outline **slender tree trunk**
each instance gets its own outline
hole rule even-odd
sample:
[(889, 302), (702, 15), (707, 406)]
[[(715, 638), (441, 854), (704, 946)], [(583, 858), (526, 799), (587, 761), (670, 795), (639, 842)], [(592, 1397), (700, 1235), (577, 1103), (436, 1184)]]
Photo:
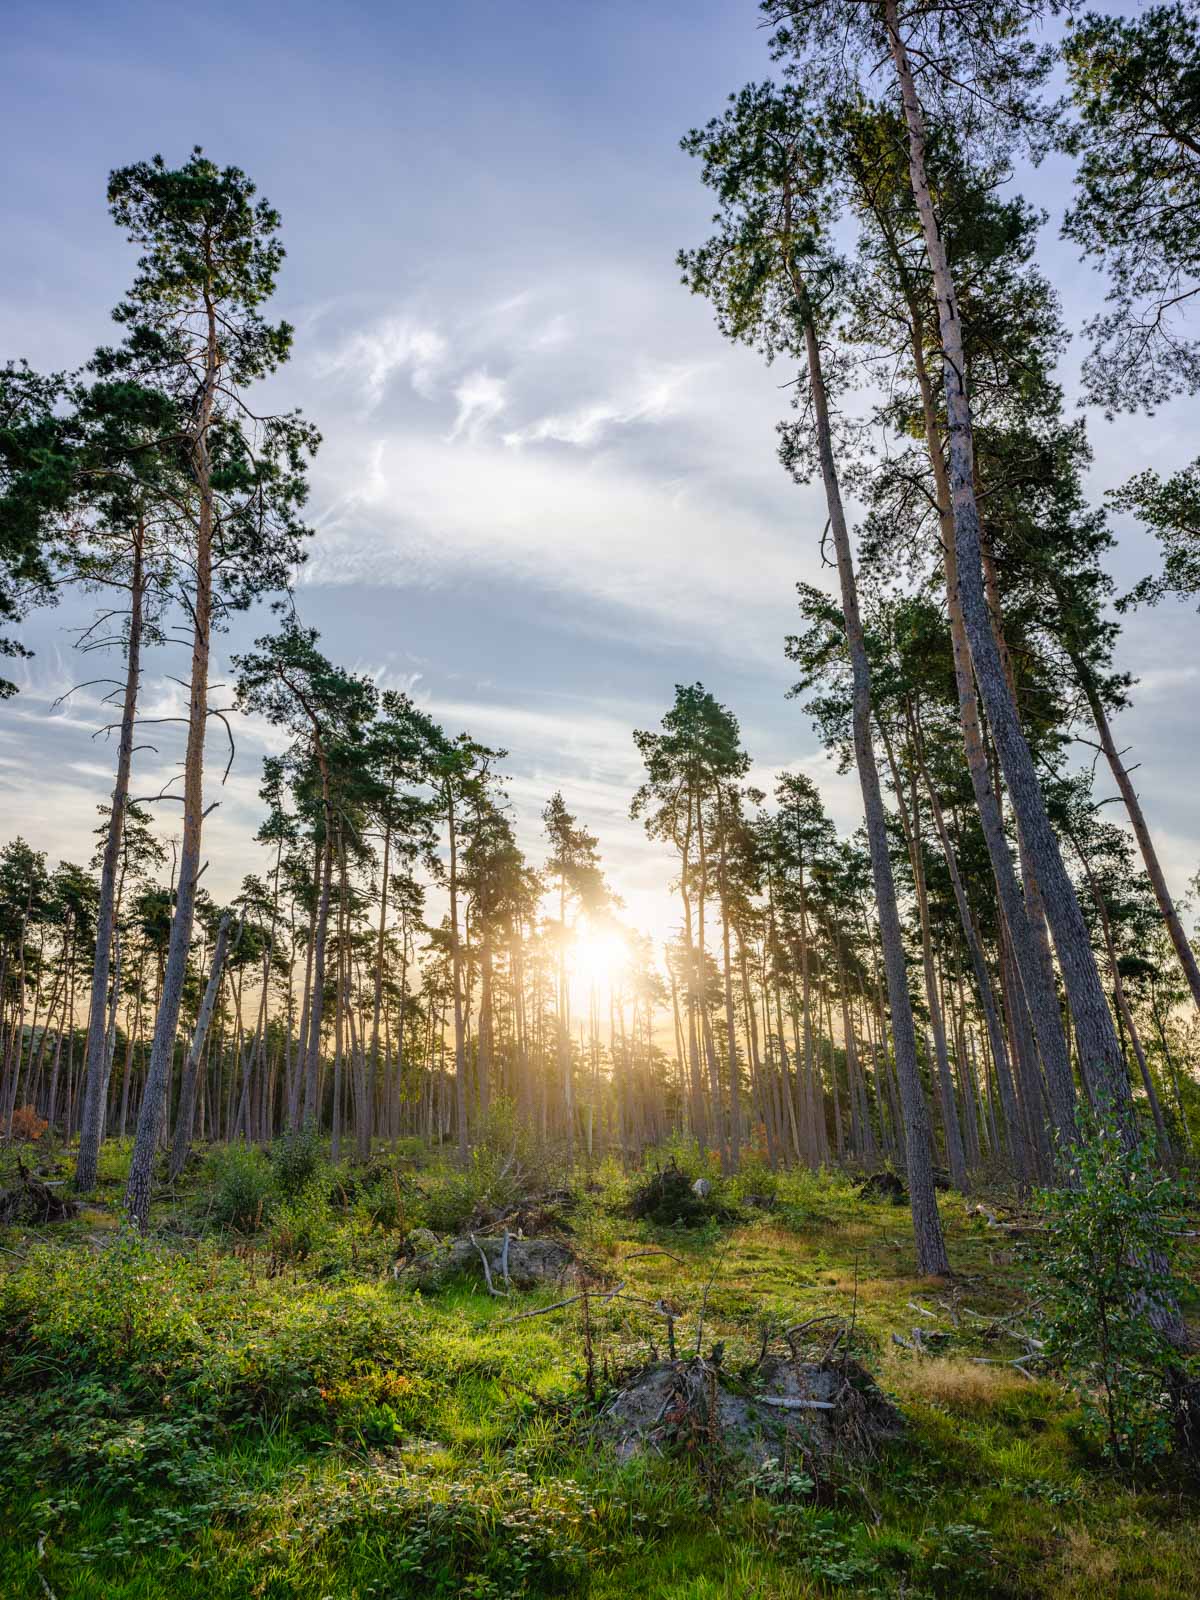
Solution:
[(1037, 938), (1015, 874), (999, 804), (990, 783), (961, 600), (951, 488), (941, 444), (932, 387), (925, 364), (920, 309), (908, 283), (904, 262), (890, 234), (884, 229), (889, 248), (904, 282), (910, 320), (910, 341), (921, 399), (927, 448), (934, 477), (944, 561), (952, 654), (966, 762), (996, 885), (1001, 912), (1008, 929), (1047, 1078), (1054, 1118), (1060, 1137), (1070, 1139), (1074, 1128), (1075, 1093), (1054, 982), (1037, 945)]
[(1076, 848), (1100, 920), (1113, 986), (1114, 999), (1117, 1013), (1128, 1032), (1156, 1130), (1156, 1138), (1162, 1163), (1170, 1170), (1174, 1165), (1174, 1156), (1156, 1088), (1150, 1073), (1141, 1039), (1126, 996), (1107, 903), (1088, 865), (1086, 857), (1076, 843)]
[(460, 1162), (465, 1166), (469, 1153), (466, 1087), (466, 1067), (458, 908), (458, 852), (456, 820), (453, 794), (447, 784), (445, 796), (448, 822), (450, 866), (449, 875), (449, 902), (451, 961), (454, 1015), (457, 1133), (458, 1154)]
[(1072, 651), (1071, 659), (1097, 729), (1102, 748), (1127, 810), (1159, 908), (1196, 1006), (1200, 1009), (1200, 968), (1173, 901), (1136, 791), (1113, 738), (1107, 715), (1093, 675), (1080, 655)]
[(937, 1080), (951, 1181), (964, 1194), (969, 1187), (961, 1131), (949, 1069), (945, 1024), (937, 988), (928, 905), (915, 773), (911, 788), (911, 817), (905, 802), (901, 775), (886, 728), (881, 719), (877, 719), (891, 771), (914, 879), (922, 947), (923, 970), (933, 1038)]
[(153, 1160), (160, 1141), (172, 1071), (179, 1015), (192, 932), (196, 890), (201, 867), (200, 855), (203, 818), (203, 765), (208, 706), (208, 681), (212, 596), (212, 550), (214, 526), (208, 431), (212, 415), (219, 364), (215, 311), (210, 304), (205, 386), (192, 447), (193, 468), (199, 500), (193, 607), (194, 624), (188, 729), (184, 774), (184, 822), (174, 913), (146, 1084), (143, 1093), (124, 1204), (131, 1220), (143, 1231), (148, 1227)]
[(908, 988), (901, 926), (887, 840), (886, 820), (871, 734), (870, 673), (860, 617), (852, 554), (834, 461), (819, 342), (815, 325), (808, 313), (804, 327), (819, 458), (836, 552), (848, 646), (852, 666), (854, 743), (865, 812), (905, 1124), (909, 1182), (918, 1269), (923, 1275), (944, 1275), (949, 1269), (933, 1180), (932, 1141), (918, 1069), (915, 1031)]
[(732, 1172), (737, 1172), (740, 1164), (741, 1120), (740, 1089), (740, 1067), (738, 1054), (736, 1016), (734, 1001), (731, 958), (729, 899), (727, 876), (727, 852), (723, 814), (721, 818), (720, 871), (724, 991), (730, 1098), (730, 1164)]
[(214, 946), (209, 975), (188, 1054), (184, 1065), (174, 1139), (169, 1167), (170, 1181), (177, 1181), (185, 1167), (191, 1144), (197, 1077), (208, 1031), (219, 993), (229, 939), (231, 915), (227, 911), (221, 918)]
[(1046, 811), (1033, 761), (1005, 677), (992, 629), (983, 582), (979, 518), (974, 486), (972, 420), (966, 385), (966, 369), (957, 299), (925, 169), (925, 122), (900, 28), (897, 0), (885, 0), (886, 22), (907, 125), (910, 176), (935, 289), (943, 357), (948, 426), (949, 470), (960, 594), (972, 660), (1018, 824), (1046, 903), (1076, 1028), (1084, 1072), (1099, 1100), (1110, 1102), (1121, 1117), (1126, 1140), (1135, 1139), (1128, 1084), (1118, 1042), (1082, 913)]
[(304, 1059), (303, 1122), (319, 1129), (321, 1122), (319, 1072), (325, 984), (328, 925), (331, 900), (333, 855), (333, 826), (331, 808), (327, 805), (325, 809), (325, 835), (321, 856), (321, 878), (313, 941), (312, 980), (308, 1004), (308, 1023)]
[(116, 906), (116, 885), (128, 795), (140, 670), (144, 577), (143, 573), (144, 523), (139, 522), (134, 541), (126, 678), (119, 739), (117, 766), (102, 866), (86, 1051), (84, 1104), (74, 1182), (77, 1189), (88, 1191), (96, 1184), (99, 1150), (104, 1134), (107, 1035), (105, 1016)]
[(693, 785), (700, 875), (697, 898), (697, 988), (699, 996), (701, 1037), (708, 1062), (712, 1125), (716, 1133), (722, 1171), (729, 1172), (729, 1150), (718, 1065), (707, 998), (706, 943), (706, 904), (708, 893), (708, 867), (703, 815), (703, 796), (698, 785)]
[[(379, 1077), (380, 1033), (388, 896), (388, 879), (390, 859), (391, 829), (390, 811), (385, 824), (381, 879), (380, 911), (376, 948), (372, 1019), (371, 1050), (371, 1092), (374, 1099)], [(389, 1119), (388, 1134), (392, 1132)]]

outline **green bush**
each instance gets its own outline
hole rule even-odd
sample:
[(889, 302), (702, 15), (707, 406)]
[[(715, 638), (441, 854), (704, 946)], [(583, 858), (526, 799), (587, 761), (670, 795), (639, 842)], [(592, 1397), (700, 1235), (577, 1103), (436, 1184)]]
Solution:
[(678, 1166), (672, 1158), (664, 1165), (644, 1174), (633, 1186), (629, 1204), (630, 1215), (661, 1227), (699, 1227), (716, 1219), (729, 1219), (733, 1214), (733, 1208), (724, 1193), (725, 1186), (712, 1179), (706, 1180), (710, 1186), (707, 1193), (697, 1193), (691, 1176)]
[(1078, 1392), (1086, 1414), (1099, 1431), (1106, 1455), (1119, 1469), (1129, 1474), (1167, 1452), (1172, 1445), (1172, 1378), (1185, 1366), (1179, 1352), (1151, 1322), (1152, 1309), (1168, 1315), (1188, 1286), (1173, 1271), (1166, 1244), (1177, 1227), (1172, 1220), (1185, 1201), (1179, 1186), (1162, 1172), (1149, 1139), (1126, 1149), (1115, 1116), (1081, 1116), (1079, 1140), (1065, 1154), (1069, 1163), (1063, 1187), (1040, 1196), (1047, 1212), (1047, 1233), (1037, 1256), (1037, 1285), (1047, 1357), (1059, 1365)]
[(122, 1185), (127, 1182), (133, 1153), (133, 1138), (107, 1140), (100, 1146), (97, 1169), (99, 1181)]
[(245, 1233), (257, 1232), (267, 1219), (277, 1193), (275, 1173), (270, 1163), (259, 1149), (242, 1145), (231, 1145), (211, 1152), (206, 1163), (205, 1179), (211, 1190), (210, 1218), (219, 1226)]
[(307, 1123), (303, 1127), (285, 1132), (272, 1146), (270, 1159), (279, 1193), (286, 1199), (294, 1199), (306, 1190), (318, 1173), (323, 1163), (322, 1147), (318, 1132), (314, 1125)]
[(516, 1164), (485, 1144), (473, 1150), (469, 1165), (464, 1169), (445, 1167), (433, 1170), (421, 1177), (421, 1200), (409, 1219), (410, 1224), (421, 1222), (438, 1233), (453, 1234), (464, 1230), (477, 1210), (502, 1210), (516, 1204), (527, 1188)]
[(392, 1141), (390, 1147), (391, 1158), (400, 1165), (405, 1167), (422, 1168), (428, 1165), (430, 1160), (430, 1148), (426, 1140), (419, 1136), (405, 1136)]
[(298, 1262), (307, 1259), (329, 1242), (337, 1226), (330, 1207), (324, 1185), (320, 1180), (311, 1182), (307, 1188), (278, 1204), (272, 1214), (269, 1226), (269, 1241), (272, 1253), (281, 1260)]
[(372, 1169), (358, 1186), (354, 1204), (355, 1214), (362, 1222), (392, 1231), (407, 1231), (410, 1212), (413, 1208), (414, 1198), (409, 1186), (411, 1180), (404, 1181), (395, 1167), (384, 1165)]
[(779, 1186), (779, 1174), (771, 1169), (760, 1155), (750, 1155), (742, 1159), (739, 1171), (729, 1182), (730, 1194), (740, 1203), (751, 1197), (772, 1201), (777, 1197)]
[(195, 1356), (204, 1338), (195, 1316), (196, 1280), (204, 1271), (199, 1261), (176, 1258), (132, 1229), (122, 1229), (107, 1248), (97, 1252), (42, 1245), (33, 1247), (19, 1269), (0, 1278), (0, 1349), (5, 1351), (0, 1372), (6, 1383), (58, 1373), (61, 1367), (87, 1373), (129, 1371), (136, 1384)]
[(579, 1593), (586, 1589), (589, 1548), (595, 1541), (599, 1513), (574, 1481), (549, 1479), (537, 1484), (517, 1470), (480, 1471), (451, 1482), (377, 1462), (372, 1472), (354, 1468), (310, 1482), (289, 1509), (288, 1520), (264, 1550), (269, 1562), (336, 1563), (338, 1553), (367, 1547), (388, 1549), (388, 1593), (397, 1597), (457, 1593), (478, 1600), (516, 1600), (520, 1597)]
[(857, 1193), (856, 1183), (846, 1173), (826, 1168), (817, 1171), (804, 1167), (795, 1167), (777, 1174), (775, 1187), (776, 1215), (785, 1226), (801, 1230), (819, 1221), (831, 1221), (856, 1214), (862, 1203)]

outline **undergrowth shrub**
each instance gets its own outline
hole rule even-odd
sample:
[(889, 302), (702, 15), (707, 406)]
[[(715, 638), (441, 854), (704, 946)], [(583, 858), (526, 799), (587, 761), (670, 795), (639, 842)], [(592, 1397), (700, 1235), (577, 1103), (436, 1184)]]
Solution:
[(32, 1105), (21, 1105), (12, 1112), (10, 1136), (14, 1141), (35, 1143), (41, 1139), (49, 1127), (49, 1121), (38, 1114)]
[(398, 1300), (375, 1286), (317, 1288), (310, 1284), (299, 1297), (289, 1285), (277, 1285), (256, 1307), (252, 1326), (243, 1324), (210, 1375), (224, 1415), (233, 1420), (287, 1419), (293, 1428), (303, 1423), (317, 1425), (317, 1436), (326, 1437), (340, 1422), (335, 1401), (340, 1386), (352, 1385), (381, 1371), (406, 1372), (416, 1367), (418, 1355), (408, 1314)]
[[(694, 1186), (699, 1180), (694, 1179), (670, 1158), (665, 1164), (645, 1173), (633, 1185), (629, 1203), (629, 1215), (661, 1227), (699, 1227), (717, 1217), (719, 1202), (713, 1185), (708, 1192), (698, 1192)], [(711, 1185), (713, 1180), (703, 1180)]]
[(198, 1278), (205, 1276), (199, 1261), (173, 1256), (132, 1229), (122, 1228), (109, 1246), (99, 1252), (35, 1245), (17, 1270), (0, 1277), (0, 1347), (6, 1352), (0, 1370), (7, 1380), (56, 1373), (61, 1369), (94, 1373), (121, 1372), (149, 1377), (196, 1355), (204, 1339), (194, 1313)]
[(858, 1198), (854, 1181), (842, 1172), (828, 1168), (816, 1170), (806, 1167), (794, 1167), (776, 1174), (775, 1196), (777, 1218), (786, 1226), (802, 1230), (816, 1222), (831, 1221), (859, 1214), (861, 1202)]
[(357, 1549), (387, 1548), (388, 1593), (397, 1597), (455, 1594), (478, 1600), (516, 1600), (522, 1596), (578, 1594), (586, 1588), (589, 1550), (597, 1541), (598, 1512), (578, 1484), (553, 1478), (536, 1484), (521, 1471), (479, 1471), (449, 1481), (376, 1459), (367, 1470), (359, 1468), (302, 1481), (283, 1508), (284, 1518), (265, 1544), (264, 1554), (271, 1563), (331, 1563)]
[(272, 1254), (280, 1260), (298, 1262), (306, 1260), (331, 1241), (337, 1226), (330, 1207), (324, 1184), (316, 1179), (302, 1190), (283, 1200), (274, 1209), (269, 1222), (268, 1239)]
[(389, 1143), (390, 1158), (403, 1168), (422, 1168), (428, 1165), (431, 1159), (431, 1151), (428, 1142), (419, 1135), (401, 1136)]
[[(695, 1141), (677, 1135), (647, 1153), (643, 1170), (629, 1185), (628, 1214), (661, 1227), (680, 1226), (694, 1228), (713, 1222), (739, 1220), (742, 1215), (733, 1183), (721, 1175), (717, 1152), (702, 1152)], [(699, 1181), (701, 1192), (695, 1190)]]
[(1173, 1390), (1178, 1391), (1180, 1374), (1196, 1370), (1151, 1322), (1151, 1309), (1169, 1310), (1189, 1288), (1173, 1268), (1169, 1243), (1185, 1198), (1178, 1183), (1163, 1174), (1148, 1138), (1127, 1150), (1113, 1114), (1081, 1116), (1080, 1139), (1065, 1154), (1069, 1162), (1063, 1187), (1040, 1195), (1047, 1217), (1045, 1238), (1035, 1257), (1041, 1328), (1048, 1358), (1059, 1365), (1076, 1391), (1111, 1463), (1131, 1475), (1168, 1452), (1173, 1443)]
[(778, 1194), (780, 1177), (779, 1173), (771, 1169), (764, 1158), (753, 1152), (742, 1159), (738, 1172), (730, 1179), (729, 1187), (732, 1197), (741, 1204), (751, 1200), (774, 1202)]
[(97, 1167), (98, 1181), (102, 1183), (125, 1184), (129, 1176), (134, 1142), (131, 1137), (121, 1139), (107, 1139), (101, 1144), (98, 1155)]
[(285, 1133), (272, 1144), (270, 1159), (279, 1193), (286, 1199), (294, 1199), (305, 1191), (317, 1175), (323, 1163), (322, 1147), (318, 1131), (311, 1122)]
[(265, 1224), (277, 1194), (275, 1176), (270, 1163), (259, 1149), (240, 1144), (213, 1149), (206, 1160), (205, 1177), (211, 1191), (210, 1217), (217, 1225), (243, 1233), (255, 1233)]
[(526, 1193), (532, 1194), (572, 1184), (575, 1174), (565, 1142), (561, 1139), (543, 1138), (535, 1124), (521, 1119), (511, 1098), (503, 1097), (492, 1100), (478, 1147), (489, 1165), (497, 1171), (506, 1169), (515, 1175)]
[(496, 1150), (485, 1145), (474, 1149), (468, 1166), (464, 1169), (444, 1167), (427, 1172), (421, 1178), (421, 1198), (415, 1203), (410, 1222), (419, 1222), (439, 1233), (451, 1234), (463, 1231), (477, 1211), (498, 1211), (515, 1205), (525, 1191), (526, 1185), (514, 1162), (510, 1163)]
[(365, 1223), (393, 1231), (406, 1232), (409, 1225), (409, 1214), (414, 1208), (415, 1196), (409, 1183), (404, 1182), (396, 1166), (386, 1165), (373, 1170), (359, 1186), (356, 1194), (354, 1207), (357, 1217)]

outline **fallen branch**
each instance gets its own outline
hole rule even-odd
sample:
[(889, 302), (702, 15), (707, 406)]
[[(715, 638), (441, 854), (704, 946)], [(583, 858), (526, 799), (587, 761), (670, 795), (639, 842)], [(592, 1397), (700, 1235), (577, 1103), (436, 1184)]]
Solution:
[(806, 1410), (832, 1411), (837, 1409), (836, 1402), (790, 1397), (765, 1396), (761, 1395), (755, 1397), (756, 1403), (777, 1409), (789, 1411)]
[[(496, 1326), (506, 1325), (548, 1314), (554, 1311), (568, 1307), (584, 1299), (588, 1290), (545, 1307), (536, 1309), (503, 1319)], [(624, 1287), (624, 1282), (622, 1282), (601, 1297), (601, 1303), (608, 1303), (619, 1294)]]
[(473, 1233), (469, 1235), (470, 1241), (478, 1251), (483, 1267), (484, 1276), (489, 1294), (495, 1297), (506, 1297), (506, 1292), (498, 1290), (494, 1286), (486, 1253), (477, 1241)]
[(1015, 1369), (1024, 1377), (1030, 1381), (1037, 1381), (1022, 1363), (1033, 1358), (1029, 1355), (1026, 1356), (1012, 1359), (973, 1357), (969, 1358), (974, 1364), (989, 1364), (1009, 1366)]
[[(44, 1576), (39, 1570), (37, 1575), (47, 1600), (57, 1600), (57, 1596)], [(46, 1534), (42, 1533), (39, 1537), (37, 1545), (37, 1557), (39, 1565), (44, 1558), (44, 1551)]]

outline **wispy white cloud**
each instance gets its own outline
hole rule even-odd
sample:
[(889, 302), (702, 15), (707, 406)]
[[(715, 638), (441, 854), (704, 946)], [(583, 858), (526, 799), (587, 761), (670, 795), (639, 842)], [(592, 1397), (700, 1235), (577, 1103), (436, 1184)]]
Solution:
[(462, 438), (474, 439), (504, 409), (507, 402), (507, 387), (504, 380), (494, 377), (484, 369), (478, 369), (466, 375), (453, 391), (457, 406), (457, 414), (449, 436), (450, 442)]
[(573, 336), (574, 325), (571, 319), (563, 314), (555, 314), (531, 332), (527, 341), (527, 346), (530, 350), (544, 352), (558, 349), (569, 343)]
[(405, 315), (388, 317), (349, 336), (323, 362), (326, 372), (345, 375), (360, 387), (363, 399), (369, 409), (379, 406), (394, 376), (407, 372), (413, 390), (424, 398), (432, 397), (450, 358), (450, 344), (435, 327), (421, 323)]
[(592, 401), (568, 411), (545, 416), (521, 428), (503, 434), (505, 445), (516, 447), (546, 442), (554, 442), (583, 447), (595, 445), (610, 429), (645, 422), (659, 422), (679, 413), (681, 395), (700, 369), (696, 366), (668, 367), (646, 375), (625, 394)]

